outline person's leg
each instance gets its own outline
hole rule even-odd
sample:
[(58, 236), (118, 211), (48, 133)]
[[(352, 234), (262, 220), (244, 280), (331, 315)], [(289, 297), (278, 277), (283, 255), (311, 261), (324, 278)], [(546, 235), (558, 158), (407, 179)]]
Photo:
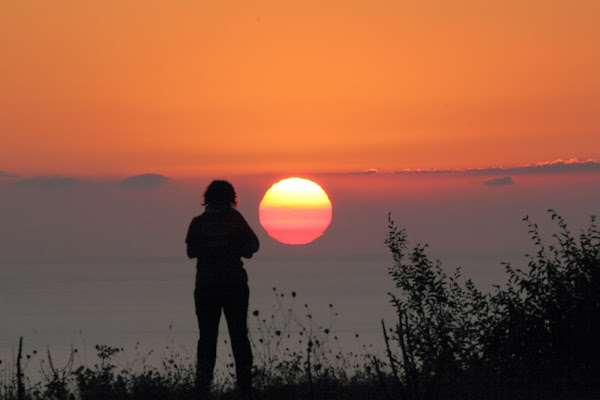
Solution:
[(199, 337), (197, 351), (197, 360), (196, 383), (198, 389), (202, 395), (206, 395), (210, 390), (216, 359), (216, 353), (219, 321), (221, 314), (221, 306), (222, 295), (216, 288), (197, 288), (194, 293), (196, 313), (198, 322), (199, 332)]
[(249, 296), (249, 286), (245, 283), (238, 285), (232, 286), (227, 290), (224, 302), (224, 311), (228, 326), (236, 368), (237, 385), (243, 395), (249, 398), (250, 394), (251, 384), (252, 353), (247, 331), (247, 316)]

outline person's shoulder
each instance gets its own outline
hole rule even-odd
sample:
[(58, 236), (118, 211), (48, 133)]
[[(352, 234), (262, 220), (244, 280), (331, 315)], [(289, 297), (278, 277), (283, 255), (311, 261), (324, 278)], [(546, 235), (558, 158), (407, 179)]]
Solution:
[(237, 216), (242, 217), (242, 214), (235, 208), (231, 207), (230, 209), (229, 207), (229, 212), (232, 214)]
[(199, 223), (204, 219), (205, 215), (205, 213), (203, 213), (193, 218), (192, 217), (191, 224), (195, 224)]
[(229, 212), (231, 213), (229, 214), (237, 220), (244, 220), (245, 222), (245, 219), (241, 213), (236, 209), (235, 208), (231, 208)]

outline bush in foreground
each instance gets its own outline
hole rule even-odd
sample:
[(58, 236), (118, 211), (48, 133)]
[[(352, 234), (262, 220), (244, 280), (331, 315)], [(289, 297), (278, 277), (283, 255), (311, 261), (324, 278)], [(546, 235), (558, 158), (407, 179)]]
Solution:
[(389, 272), (397, 287), (397, 293), (391, 293), (391, 301), (397, 311), (398, 319), (394, 327), (384, 332), (390, 364), (400, 396), (407, 399), (448, 399), (571, 398), (600, 390), (600, 236), (593, 216), (589, 228), (576, 238), (570, 233), (564, 220), (552, 210), (548, 210), (552, 219), (558, 222), (559, 231), (553, 235), (554, 243), (547, 247), (542, 243), (537, 225), (525, 218), (537, 253), (528, 257), (527, 268), (517, 269), (506, 263), (507, 284), (495, 287), (494, 293), (485, 294), (478, 290), (471, 280), (462, 280), (458, 269), (450, 276), (442, 269), (440, 261), (432, 262), (426, 254), (427, 245), (418, 244), (410, 250), (405, 230), (396, 227), (390, 217), (389, 234), (386, 242), (395, 259)]

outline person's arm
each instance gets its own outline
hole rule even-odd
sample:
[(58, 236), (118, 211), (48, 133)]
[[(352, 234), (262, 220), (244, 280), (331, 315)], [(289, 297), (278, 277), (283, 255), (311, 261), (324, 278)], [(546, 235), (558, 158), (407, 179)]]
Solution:
[(199, 234), (198, 223), (197, 219), (193, 219), (189, 226), (188, 231), (186, 238), (186, 251), (187, 255), (190, 259), (199, 257), (201, 253), (200, 249), (199, 240)]
[(251, 228), (242, 216), (242, 227), (241, 225), (242, 231), (241, 256), (248, 259), (252, 257), (252, 255), (258, 251), (260, 246), (258, 238)]
[(188, 244), (186, 248), (186, 250), (188, 258), (196, 258), (200, 256), (199, 247), (200, 246), (193, 246)]

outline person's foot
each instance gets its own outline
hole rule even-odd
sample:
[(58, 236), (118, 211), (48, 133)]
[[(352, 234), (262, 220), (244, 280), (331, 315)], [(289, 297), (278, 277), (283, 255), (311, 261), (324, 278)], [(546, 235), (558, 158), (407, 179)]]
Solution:
[(210, 390), (211, 389), (207, 389), (197, 388), (197, 399), (200, 400), (213, 400), (214, 398), (211, 393)]
[(251, 390), (247, 389), (239, 389), (238, 392), (238, 397), (236, 397), (240, 400), (251, 400), (253, 399), (251, 395)]

